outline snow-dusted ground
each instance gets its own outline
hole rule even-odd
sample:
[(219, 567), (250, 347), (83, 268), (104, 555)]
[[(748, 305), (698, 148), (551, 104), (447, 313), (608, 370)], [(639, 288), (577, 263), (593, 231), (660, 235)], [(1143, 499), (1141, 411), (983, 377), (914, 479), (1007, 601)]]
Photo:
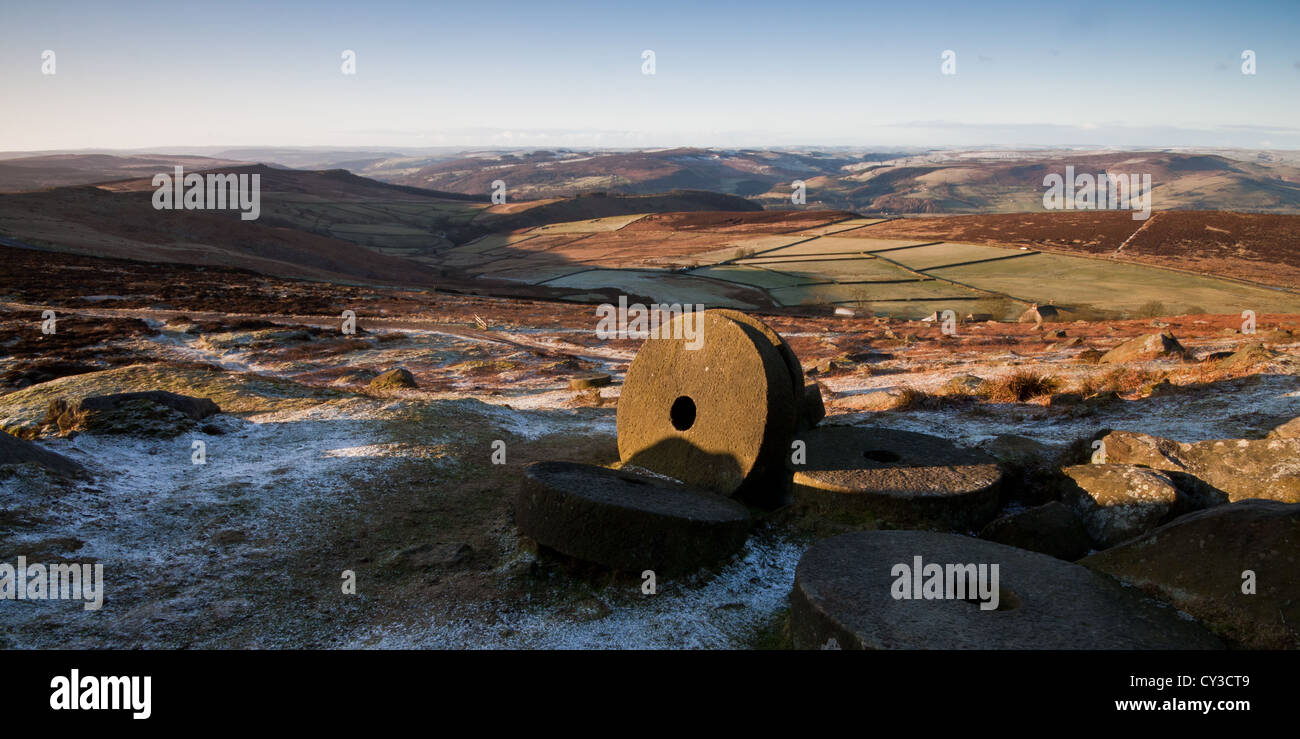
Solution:
[[(1277, 418), (1300, 417), (1300, 378), (1288, 375), (1261, 375), (1248, 380), (1222, 382), (1205, 391), (1175, 393), (1101, 405), (1090, 415), (1081, 417), (1028, 404), (978, 405), (968, 408), (953, 407), (934, 410), (914, 409), (900, 412), (850, 413), (833, 416), (827, 422), (877, 425), (944, 436), (959, 444), (974, 445), (998, 435), (1016, 434), (1050, 444), (1068, 443), (1104, 428), (1138, 431), (1184, 442), (1253, 436), (1274, 426)], [(938, 387), (956, 372), (945, 372), (936, 377), (914, 381), (915, 375), (894, 375), (825, 382), (830, 389), (846, 394), (899, 387), (901, 376), (910, 387)], [(998, 371), (978, 371), (981, 377), (995, 377)], [(1004, 372), (1016, 368), (996, 368)]]
[[(359, 504), (358, 481), (388, 478), (396, 468), (417, 459), (430, 474), (452, 474), (467, 461), (448, 451), (458, 423), (469, 423), (488, 434), (539, 442), (558, 434), (613, 438), (614, 414), (573, 410), (574, 393), (553, 378), (541, 381), (484, 379), (485, 388), (397, 394), (390, 398), (324, 397), (310, 407), (218, 417), (222, 434), (194, 432), (168, 440), (87, 435), (41, 442), (93, 470), (96, 480), (53, 489), (14, 478), (0, 482), (0, 510), (39, 509), (42, 520), (8, 539), (18, 546), (66, 538), (84, 542), (65, 559), (104, 562), (109, 582), (105, 610), (94, 614), (68, 602), (0, 603), (0, 644), (7, 646), (120, 646), (168, 644), (171, 631), (202, 633), (205, 624), (247, 614), (263, 618), (239, 579), (314, 532), (303, 529), (321, 511), (349, 512)], [(608, 586), (579, 603), (503, 604), (492, 598), (458, 604), (452, 618), (417, 609), (353, 623), (334, 623), (332, 633), (268, 636), (265, 646), (298, 646), (319, 642), (358, 648), (721, 648), (745, 646), (785, 606), (804, 545), (769, 529), (750, 539), (744, 551), (715, 574), (659, 583), (659, 593), (644, 596), (635, 584)], [(1300, 416), (1300, 381), (1290, 375), (1263, 375), (1199, 390), (1104, 404), (1085, 416), (1030, 404), (972, 404), (940, 409), (863, 413), (833, 413), (826, 422), (879, 425), (934, 434), (971, 446), (1001, 434), (1018, 434), (1049, 444), (1065, 444), (1103, 428), (1130, 429), (1183, 441), (1260, 435), (1275, 419)], [(631, 352), (566, 343), (563, 331), (509, 330), (495, 342), (448, 330), (400, 328), (402, 339), (338, 357), (339, 365), (460, 362), (466, 345), (491, 346), (491, 358), (511, 358), (523, 343), (596, 362), (617, 379)], [(837, 396), (905, 387), (933, 389), (966, 372), (989, 378), (1021, 368), (1016, 354), (1003, 352), (972, 363), (893, 365), (894, 374), (833, 376), (820, 382)], [(147, 340), (155, 357), (215, 364), (230, 371), (292, 378), (296, 367), (245, 348), (218, 348), (172, 329)], [(393, 439), (393, 424), (411, 418), (412, 407), (435, 407), (449, 422), (420, 429), (416, 439)], [(1039, 356), (1034, 361), (1065, 379), (1096, 369)], [(204, 442), (207, 464), (193, 464), (194, 441)], [(605, 397), (617, 397), (617, 386), (601, 389)], [(114, 620), (106, 637), (101, 619)]]
[(475, 612), (452, 619), (365, 631), (344, 644), (347, 648), (524, 649), (666, 649), (741, 648), (785, 606), (793, 583), (795, 568), (805, 547), (788, 541), (752, 538), (739, 556), (717, 574), (680, 583), (661, 583), (655, 595), (643, 594), (635, 584), (602, 593), (601, 607), (581, 604), (597, 612), (587, 619), (551, 608), (500, 609), (486, 605)]
[[(225, 434), (187, 433), (170, 440), (87, 435), (48, 441), (45, 446), (80, 462), (95, 474), (95, 481), (63, 489), (42, 509), (43, 524), (27, 535), (15, 537), (13, 544), (70, 536), (84, 543), (68, 560), (104, 563), (108, 602), (100, 613), (84, 613), (65, 602), (7, 604), (0, 616), (9, 621), (12, 646), (28, 646), (28, 638), (45, 636), (30, 619), (65, 617), (88, 628), (92, 619), (114, 619), (130, 634), (136, 621), (155, 618), (184, 620), (190, 611), (231, 597), (224, 582), (249, 561), (265, 554), (257, 546), (217, 547), (212, 538), (222, 532), (237, 532), (241, 541), (293, 540), (303, 510), (346, 504), (354, 489), (347, 478), (377, 472), (394, 458), (378, 448), (358, 460), (357, 449), (373, 442), (377, 418), (385, 412), (383, 402), (354, 400), (292, 412), (264, 414), (246, 419), (220, 417)], [(0, 508), (29, 506), (26, 487), (3, 482), (0, 486)], [(182, 602), (170, 605), (148, 594), (180, 590)], [(205, 444), (205, 464), (194, 464), (194, 441)]]
[[(241, 594), (235, 572), (265, 554), (262, 541), (290, 542), (306, 533), (296, 528), (304, 510), (326, 507), (345, 509), (353, 500), (356, 478), (376, 474), (400, 459), (433, 457), (449, 467), (463, 462), (446, 456), (435, 435), (423, 447), (382, 441), (382, 420), (409, 400), (347, 399), (298, 410), (221, 419), (225, 435), (188, 434), (169, 440), (136, 440), (88, 435), (48, 441), (47, 446), (88, 466), (98, 479), (62, 493), (48, 508), (46, 525), (14, 543), (71, 536), (85, 543), (70, 559), (105, 563), (108, 595), (103, 611), (91, 614), (68, 602), (10, 604), (0, 615), (16, 648), (50, 645), (37, 623), (55, 621), (77, 630), (100, 626), (93, 619), (116, 619), (112, 632), (131, 643), (150, 643), (149, 624), (165, 631), (193, 628), (199, 620), (248, 610), (253, 604)], [(481, 616), (447, 621), (396, 620), (343, 637), (343, 645), (356, 648), (719, 648), (744, 646), (785, 604), (802, 546), (771, 536), (752, 539), (743, 553), (717, 574), (661, 583), (655, 595), (643, 595), (637, 587), (601, 593), (603, 616), (591, 619), (554, 605), (505, 610), (488, 603), (465, 607)], [(483, 418), (511, 434), (534, 439), (562, 431), (586, 430), (612, 435), (612, 424), (502, 407), (477, 407)], [(0, 484), (0, 507), (18, 506), (19, 487)], [(235, 532), (250, 546), (218, 547), (212, 542), (223, 532)], [(207, 464), (192, 464), (192, 441), (206, 443)], [(92, 638), (73, 637), (72, 645), (101, 645)]]

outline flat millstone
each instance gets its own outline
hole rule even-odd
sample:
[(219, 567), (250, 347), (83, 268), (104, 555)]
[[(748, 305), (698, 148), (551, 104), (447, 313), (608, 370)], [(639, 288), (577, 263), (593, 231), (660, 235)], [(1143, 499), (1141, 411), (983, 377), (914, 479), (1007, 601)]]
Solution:
[[(844, 649), (1219, 649), (1222, 642), (1198, 625), (1179, 616), (1175, 609), (1163, 606), (1087, 568), (1044, 555), (960, 535), (917, 531), (869, 531), (841, 535), (824, 540), (808, 549), (797, 566), (790, 621), (795, 648), (818, 649), (832, 641)], [(904, 564), (912, 569), (919, 555), (923, 565), (998, 565), (999, 609), (980, 610), (978, 603), (957, 599), (895, 599), (895, 565)]]
[(914, 432), (877, 428), (826, 426), (802, 434), (799, 439), (805, 442), (806, 464), (792, 464), (794, 496), (798, 502), (815, 510), (859, 516), (901, 527), (934, 526), (964, 531), (978, 529), (998, 512), (1002, 472), (993, 458), (977, 450), (961, 448), (944, 439)]
[[(776, 348), (752, 326), (728, 318), (716, 311), (706, 311), (696, 317), (702, 327), (702, 344), (691, 350), (685, 338), (649, 338), (643, 343), (625, 376), (617, 411), (618, 448), (622, 461), (718, 494), (733, 495), (748, 481), (759, 481), (772, 472), (781, 472), (795, 429), (797, 407), (789, 373)], [(670, 324), (669, 336), (682, 336), (680, 316)]]
[(515, 505), (516, 522), (521, 532), (543, 545), (567, 555), (614, 569), (639, 573), (652, 569), (658, 574), (685, 573), (722, 562), (743, 547), (750, 523), (746, 507), (723, 496), (680, 486), (646, 476), (584, 464), (564, 462), (537, 462), (527, 466)]

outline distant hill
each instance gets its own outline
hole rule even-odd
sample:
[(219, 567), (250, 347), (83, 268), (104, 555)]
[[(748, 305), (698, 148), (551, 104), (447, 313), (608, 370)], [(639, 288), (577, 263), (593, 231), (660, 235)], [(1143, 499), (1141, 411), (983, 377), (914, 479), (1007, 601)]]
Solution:
[(1300, 213), (1300, 169), (1288, 166), (1268, 166), (1213, 156), (1173, 153), (1124, 152), (1092, 155), (1054, 154), (1029, 159), (956, 161), (928, 166), (883, 166), (825, 184), (827, 202), (842, 201), (862, 210), (898, 213), (982, 213), (1043, 211), (1044, 178), (1052, 174), (1064, 175), (1068, 165), (1078, 174), (1151, 175), (1153, 207), (1160, 210), (1192, 209), (1239, 210)]
[(63, 186), (91, 184), (131, 178), (151, 177), (158, 172), (170, 172), (174, 166), (182, 166), (191, 171), (243, 164), (240, 160), (179, 155), (173, 156), (162, 154), (132, 155), (84, 154), (54, 154), (0, 159), (0, 193), (31, 191)]
[(215, 157), (250, 162), (273, 162), (290, 168), (311, 170), (342, 169), (358, 171), (369, 165), (404, 156), (400, 152), (392, 151), (358, 150), (353, 151), (329, 149), (325, 150), (306, 148), (249, 147), (227, 149), (211, 154)]
[(625, 152), (596, 152), (548, 151), (487, 153), (440, 161), (412, 170), (390, 172), (381, 167), (372, 167), (364, 173), (386, 181), (461, 192), (489, 192), (493, 180), (502, 180), (517, 198), (542, 198), (568, 196), (593, 191), (640, 194), (679, 189), (705, 190), (748, 197), (766, 192), (776, 185), (799, 178), (834, 174), (857, 160), (839, 155), (821, 155), (758, 150), (731, 151), (691, 148)]
[[(261, 162), (270, 169), (359, 176), (373, 181), (431, 191), (439, 197), (486, 202), (496, 180), (504, 181), (509, 202), (558, 199), (587, 194), (626, 195), (660, 194), (671, 191), (706, 191), (748, 199), (770, 209), (823, 208), (850, 210), (869, 215), (920, 215), (1043, 212), (1044, 178), (1073, 166), (1077, 174), (1150, 174), (1153, 187), (1153, 207), (1158, 210), (1226, 210), (1300, 215), (1300, 159), (1265, 152), (1223, 151), (1081, 151), (1069, 150), (983, 151), (940, 150), (916, 153), (838, 149), (727, 149), (681, 148), (630, 151), (566, 150), (455, 152), (414, 155), (382, 150), (324, 150), (252, 147), (216, 151), (214, 157), (162, 154), (65, 153), (0, 158), (0, 192), (21, 192), (65, 186), (145, 179), (180, 164), (190, 171)], [(794, 181), (805, 182), (806, 204), (797, 206), (790, 200)], [(295, 185), (282, 181), (280, 190), (293, 192)]]
[[(264, 164), (242, 164), (185, 168), (185, 172), (214, 172), (234, 174), (259, 174), (262, 192), (307, 195), (320, 198), (359, 198), (368, 199), (410, 195), (416, 199), (441, 199), (467, 202), (488, 203), (490, 199), (487, 194), (471, 194), (439, 191), (384, 182), (356, 175), (344, 169), (310, 171), (275, 167)], [(159, 173), (173, 174), (169, 168), (150, 171), (148, 175), (96, 183), (98, 188), (116, 192), (152, 192), (156, 189), (152, 182), (153, 175)]]
[(1300, 214), (1300, 166), (1274, 157), (1247, 158), (1189, 152), (1085, 152), (1075, 151), (883, 153), (843, 151), (729, 150), (682, 148), (635, 152), (577, 151), (491, 152), (436, 161), (413, 169), (409, 162), (368, 164), (362, 173), (389, 182), (466, 193), (487, 193), (493, 180), (503, 180), (515, 198), (541, 198), (569, 196), (585, 192), (644, 193), (684, 188), (715, 191), (746, 197), (771, 208), (791, 208), (792, 182), (802, 180), (806, 187), (806, 207), (847, 209), (871, 215), (1043, 212), (1044, 177), (1073, 165), (1076, 173), (1150, 174), (1155, 208), (1162, 210), (1195, 209)]
[(757, 211), (762, 207), (741, 198), (710, 192), (679, 192), (632, 196), (587, 195), (579, 198), (491, 204), (487, 195), (442, 192), (376, 181), (343, 170), (307, 171), (280, 169), (261, 164), (219, 167), (211, 172), (260, 176), (260, 218), (241, 221), (238, 211), (158, 210), (153, 207), (153, 174), (172, 171), (173, 160), (155, 160), (148, 175), (91, 186), (63, 187), (26, 193), (0, 194), (0, 236), (12, 243), (83, 255), (239, 268), (284, 277), (356, 283), (422, 286), (434, 285), (456, 277), (442, 267), (441, 250), (495, 232), (529, 228), (546, 224), (639, 213), (714, 210)]

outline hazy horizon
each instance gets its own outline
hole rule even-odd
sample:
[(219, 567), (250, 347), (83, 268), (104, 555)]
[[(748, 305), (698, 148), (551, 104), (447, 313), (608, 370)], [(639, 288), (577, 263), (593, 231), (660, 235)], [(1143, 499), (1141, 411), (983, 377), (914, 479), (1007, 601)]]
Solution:
[(1113, 145), (1083, 144), (1008, 145), (996, 144), (949, 145), (936, 143), (931, 145), (851, 144), (744, 144), (716, 146), (690, 144), (631, 146), (528, 145), (488, 144), (473, 144), (437, 146), (332, 145), (266, 144), (163, 145), (134, 147), (67, 147), (29, 150), (17, 149), (0, 150), (0, 158), (12, 159), (28, 156), (92, 155), (139, 156), (144, 155), (214, 157), (219, 154), (233, 154), (241, 151), (323, 153), (394, 153), (414, 157), (426, 155), (488, 152), (562, 150), (609, 153), (638, 151), (649, 152), (677, 149), (768, 151), (803, 151), (817, 149), (826, 151), (900, 154), (910, 156), (942, 152), (974, 152), (1023, 153), (1073, 151), (1092, 153), (1123, 152), (1277, 151), (1282, 152), (1300, 151), (1300, 145), (1259, 147), (1200, 145), (1179, 146), (1150, 144)]
[[(1295, 43), (1300, 5), (1278, 2), (1245, 7), (1212, 3), (1098, 4), (1084, 8), (1045, 8), (1030, 14), (1001, 1), (978, 8), (943, 1), (923, 8), (837, 2), (804, 9), (770, 2), (724, 7), (675, 2), (609, 8), (592, 2), (545, 9), (511, 1), (482, 7), (376, 2), (361, 16), (350, 3), (233, 3), (195, 10), (142, 2), (99, 4), (8, 7), (0, 31), (0, 90), (23, 103), (24, 114), (0, 121), (0, 149), (19, 151), (201, 147), (543, 147), (600, 148), (846, 146), (911, 147), (1169, 147), (1300, 148), (1300, 50)], [(1243, 74), (1243, 51), (1254, 52), (1254, 74)], [(355, 74), (344, 74), (344, 51), (354, 51)], [(955, 74), (943, 74), (944, 52), (952, 50)], [(54, 52), (54, 74), (42, 73), (46, 50)], [(654, 51), (654, 74), (645, 74), (645, 50)]]

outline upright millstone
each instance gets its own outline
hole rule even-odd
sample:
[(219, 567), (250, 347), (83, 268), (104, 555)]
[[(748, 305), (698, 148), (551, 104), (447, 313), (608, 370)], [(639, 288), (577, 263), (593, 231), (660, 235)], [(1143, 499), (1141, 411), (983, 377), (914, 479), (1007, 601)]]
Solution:
[[(716, 311), (679, 316), (662, 330), (667, 337), (646, 339), (625, 375), (617, 411), (618, 448), (623, 461), (713, 492), (730, 495), (739, 491), (744, 483), (780, 473), (796, 427), (797, 403), (789, 367), (772, 341), (759, 330)], [(687, 335), (687, 328), (700, 332), (698, 336)]]
[(801, 364), (793, 350), (781, 335), (759, 319), (737, 310), (727, 309), (711, 309), (707, 312), (720, 315), (746, 325), (758, 331), (772, 346), (777, 352), (790, 374), (791, 384), (797, 406), (802, 405), (803, 401), (805, 380)]
[(516, 500), (515, 513), (519, 531), (545, 546), (572, 557), (620, 570), (638, 573), (651, 569), (660, 574), (679, 574), (720, 563), (743, 546), (750, 520), (744, 505), (725, 497), (676, 485), (650, 477), (583, 464), (564, 462), (539, 462), (528, 465)]
[(975, 530), (987, 523), (998, 510), (1002, 474), (994, 459), (977, 450), (961, 448), (944, 439), (923, 434), (890, 429), (824, 425), (799, 436), (805, 445), (806, 462), (792, 465), (794, 499), (804, 506), (842, 518), (847, 516), (899, 528), (936, 528), (960, 531)]

